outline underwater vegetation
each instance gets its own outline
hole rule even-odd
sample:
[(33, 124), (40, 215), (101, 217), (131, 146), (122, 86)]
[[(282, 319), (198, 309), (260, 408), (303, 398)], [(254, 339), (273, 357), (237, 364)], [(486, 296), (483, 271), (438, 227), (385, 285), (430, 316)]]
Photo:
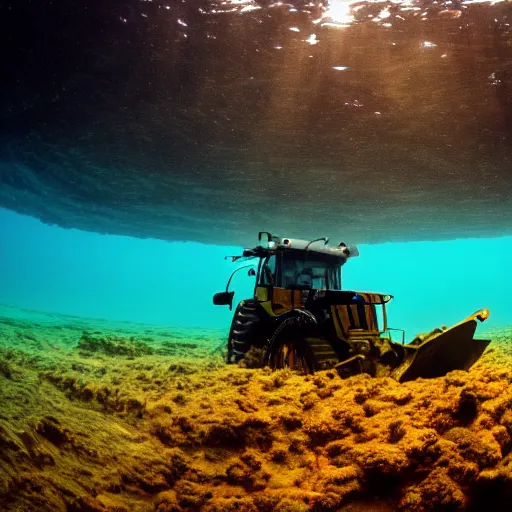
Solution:
[(469, 372), (455, 371), (442, 378), (400, 384), (392, 379), (360, 375), (343, 381), (329, 369), (304, 377), (289, 370), (249, 369), (224, 363), (224, 331), (174, 330), (137, 324), (94, 321), (55, 315), (24, 316), (4, 307), (0, 312), (0, 501), (2, 511), (200, 511), (204, 512), (376, 511), (482, 510), (508, 510), (506, 504), (512, 497), (512, 348), (512, 328), (487, 332), (494, 342)]

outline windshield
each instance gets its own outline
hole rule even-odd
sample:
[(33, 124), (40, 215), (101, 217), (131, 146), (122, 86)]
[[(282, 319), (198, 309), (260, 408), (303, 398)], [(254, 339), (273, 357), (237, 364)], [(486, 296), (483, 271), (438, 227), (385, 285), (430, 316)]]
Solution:
[(319, 253), (298, 251), (296, 252), (288, 251), (282, 253), (282, 259), (281, 272), (278, 272), (276, 276), (277, 285), (286, 288), (294, 287), (337, 290), (341, 290), (341, 259)]

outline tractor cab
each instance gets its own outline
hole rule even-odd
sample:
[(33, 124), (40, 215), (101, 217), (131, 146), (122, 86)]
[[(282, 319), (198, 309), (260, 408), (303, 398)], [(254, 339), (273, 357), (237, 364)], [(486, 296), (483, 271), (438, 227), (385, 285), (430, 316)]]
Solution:
[(338, 256), (312, 250), (290, 248), (270, 253), (262, 262), (258, 276), (257, 286), (276, 287), (290, 289), (296, 289), (341, 290), (341, 266), (345, 263), (346, 259)]
[(259, 237), (260, 244), (257, 248), (244, 251), (244, 257), (256, 256), (260, 257), (257, 286), (274, 287), (294, 289), (341, 290), (341, 268), (348, 258), (359, 255), (356, 247), (349, 248), (342, 241), (338, 246), (328, 247), (329, 239), (325, 237), (309, 241), (287, 238), (280, 238), (261, 231)]
[[(309, 241), (273, 236), (267, 232), (260, 232), (258, 236), (259, 245), (251, 249), (245, 249), (242, 255), (229, 257), (233, 262), (238, 261), (251, 262), (234, 270), (227, 283), (226, 291), (214, 295), (214, 304), (232, 306), (234, 292), (229, 292), (229, 286), (234, 275), (240, 270), (251, 267), (248, 275), (256, 275), (256, 280), (254, 292), (254, 299), (263, 302), (271, 301), (275, 290), (278, 296), (285, 290), (290, 292), (299, 291), (317, 290), (321, 291), (342, 289), (341, 268), (349, 257), (357, 257), (359, 253), (356, 247), (348, 247), (342, 242), (333, 247), (328, 246), (329, 239), (325, 237)], [(258, 258), (257, 273), (254, 272), (255, 262)], [(306, 298), (307, 292), (300, 295)]]

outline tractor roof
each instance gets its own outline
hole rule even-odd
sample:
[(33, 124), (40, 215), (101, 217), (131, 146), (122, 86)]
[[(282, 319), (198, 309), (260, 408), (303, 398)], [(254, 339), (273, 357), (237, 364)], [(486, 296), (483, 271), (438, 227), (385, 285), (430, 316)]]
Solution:
[(266, 232), (260, 232), (258, 237), (260, 244), (252, 249), (244, 249), (243, 257), (263, 257), (273, 253), (285, 251), (299, 251), (316, 253), (320, 253), (345, 260), (359, 255), (357, 247), (348, 247), (342, 242), (336, 246), (328, 246), (329, 239), (325, 237), (320, 238), (309, 241), (285, 237), (281, 238)]

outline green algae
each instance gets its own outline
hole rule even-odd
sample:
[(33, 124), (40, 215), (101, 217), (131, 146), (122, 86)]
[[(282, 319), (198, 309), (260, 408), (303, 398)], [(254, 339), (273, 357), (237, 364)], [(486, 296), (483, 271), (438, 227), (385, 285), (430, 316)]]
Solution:
[(100, 336), (84, 332), (81, 337), (78, 343), (77, 348), (82, 354), (86, 353), (90, 354), (101, 353), (112, 356), (118, 356), (118, 355), (134, 357), (139, 357), (153, 354), (155, 350), (143, 342), (136, 340), (132, 337), (128, 339), (116, 336)]
[[(372, 379), (363, 375), (341, 381), (328, 371), (305, 377), (290, 371), (275, 372), (224, 365), (221, 356), (211, 357), (211, 350), (221, 342), (218, 331), (196, 337), (192, 331), (145, 326), (108, 324), (84, 319), (37, 318), (38, 327), (26, 317), (0, 323), (0, 501), (4, 511), (149, 511), (198, 512), (235, 510), (278, 511), (373, 510), (429, 511), (441, 507), (467, 507), (489, 488), (495, 490), (496, 499), (509, 499), (501, 484), (512, 485), (510, 444), (512, 437), (510, 350), (507, 331), (493, 334), (493, 340), (500, 337), (470, 372), (454, 372), (443, 378), (400, 384), (390, 379)], [(376, 495), (380, 502), (358, 505)]]

